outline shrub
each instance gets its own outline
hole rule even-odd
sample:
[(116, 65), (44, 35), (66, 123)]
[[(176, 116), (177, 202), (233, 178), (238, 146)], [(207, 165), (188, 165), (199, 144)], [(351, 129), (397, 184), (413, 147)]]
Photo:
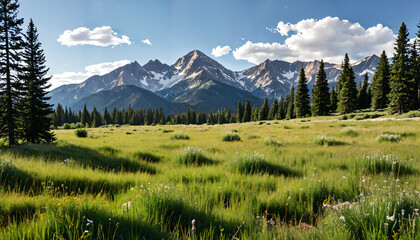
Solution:
[(232, 132), (229, 132), (225, 133), (222, 137), (222, 141), (230, 142), (235, 141), (239, 141), (241, 140), (239, 135), (236, 133)]
[(384, 173), (388, 174), (403, 175), (409, 175), (417, 173), (417, 170), (411, 165), (398, 159), (396, 156), (392, 155), (374, 154), (376, 155), (370, 156), (366, 155), (360, 158), (359, 162), (361, 168), (365, 170), (367, 173), (374, 174)]
[(346, 143), (342, 141), (333, 138), (329, 138), (325, 136), (319, 136), (316, 138), (315, 139), (314, 143), (322, 146), (325, 145), (330, 146), (334, 146), (345, 145)]
[(253, 155), (240, 154), (235, 158), (234, 163), (234, 170), (246, 174), (265, 174), (276, 175), (295, 176), (300, 175), (300, 173), (286, 166), (276, 165), (265, 160), (264, 155), (258, 153), (254, 153)]
[(378, 136), (376, 140), (381, 143), (382, 142), (398, 142), (402, 139), (401, 135), (397, 134), (382, 134)]
[(168, 133), (175, 132), (173, 130), (169, 130), (165, 129), (161, 132), (164, 133)]
[(190, 138), (187, 134), (181, 133), (174, 133), (171, 137), (171, 139), (176, 140), (189, 140)]
[(291, 127), (286, 125), (284, 125), (283, 128), (286, 129), (291, 129)]
[(341, 120), (347, 120), (348, 118), (348, 116), (346, 115), (341, 115), (343, 116), (339, 116), (338, 119)]
[(161, 159), (161, 157), (147, 152), (143, 152), (139, 151), (133, 154), (133, 157), (137, 159), (146, 161), (147, 162), (151, 162), (155, 163), (160, 161)]
[(356, 137), (358, 136), (358, 132), (353, 128), (345, 128), (341, 130), (341, 135), (346, 136), (352, 137)]
[(69, 123), (65, 123), (63, 126), (63, 129), (67, 129), (65, 130), (71, 129), (71, 125)]
[(188, 165), (199, 166), (205, 164), (210, 164), (214, 163), (214, 161), (206, 157), (203, 152), (200, 148), (193, 147), (187, 146), (189, 147), (184, 148), (181, 152), (177, 159), (178, 163), (188, 166)]
[(311, 128), (307, 125), (304, 125), (300, 126), (300, 129), (307, 129)]
[(276, 141), (278, 140), (273, 139), (273, 138), (269, 136), (265, 138), (264, 141), (265, 145), (270, 146), (281, 146), (281, 144)]
[(88, 134), (87, 130), (82, 128), (80, 129), (76, 129), (75, 131), (75, 135), (80, 138), (86, 138)]

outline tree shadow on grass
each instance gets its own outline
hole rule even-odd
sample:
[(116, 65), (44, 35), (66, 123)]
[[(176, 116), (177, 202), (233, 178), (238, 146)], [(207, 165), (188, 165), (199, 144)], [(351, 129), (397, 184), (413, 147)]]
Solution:
[(105, 154), (93, 149), (78, 146), (65, 143), (67, 144), (40, 144), (22, 145), (14, 147), (5, 147), (1, 149), (18, 157), (40, 157), (45, 159), (45, 161), (59, 161), (64, 162), (69, 160), (73, 160), (79, 166), (106, 171), (123, 172), (121, 171), (130, 172), (145, 172), (151, 174), (156, 174), (156, 169), (143, 163), (120, 157), (110, 154)]

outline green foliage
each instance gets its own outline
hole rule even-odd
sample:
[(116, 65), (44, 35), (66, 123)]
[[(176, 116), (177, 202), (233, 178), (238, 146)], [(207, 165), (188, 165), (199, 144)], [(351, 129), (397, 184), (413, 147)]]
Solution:
[(214, 161), (206, 157), (203, 152), (200, 148), (192, 147), (188, 146), (187, 148), (184, 148), (177, 158), (177, 162), (184, 165), (188, 166), (190, 165), (195, 166), (199, 166), (207, 164), (212, 164), (215, 162)]
[(330, 108), (330, 96), (329, 92), (328, 81), (326, 77), (326, 73), (324, 69), (324, 64), (323, 60), (321, 60), (318, 72), (316, 77), (316, 81), (313, 89), (312, 100), (312, 116), (318, 116), (327, 115), (330, 111), (329, 106)]
[(342, 129), (340, 133), (341, 133), (342, 136), (356, 137), (360, 134), (355, 130), (357, 129), (351, 128), (346, 128)]
[(187, 134), (183, 133), (174, 133), (171, 137), (172, 140), (189, 140), (190, 138)]
[(401, 135), (397, 134), (389, 134), (386, 133), (379, 135), (376, 140), (381, 143), (382, 142), (398, 142), (402, 139)]
[(294, 86), (292, 86), (289, 92), (286, 97), (286, 102), (285, 104), (287, 109), (286, 110), (286, 119), (291, 119), (295, 118), (295, 99)]
[(266, 120), (268, 119), (269, 109), (268, 103), (268, 99), (266, 97), (264, 101), (264, 102), (261, 108), (260, 109), (258, 119), (259, 121)]
[(371, 174), (378, 174), (383, 173), (388, 174), (392, 174), (396, 176), (417, 174), (415, 173), (419, 172), (410, 164), (408, 162), (402, 161), (397, 157), (393, 155), (385, 155), (377, 153), (377, 154), (371, 156), (365, 155), (359, 159), (358, 169), (359, 168), (363, 169), (366, 173)]
[(150, 162), (155, 163), (160, 161), (162, 157), (146, 152), (140, 151), (136, 151), (138, 152), (133, 153), (133, 157), (136, 159), (141, 160), (148, 162)]
[(76, 129), (75, 131), (75, 135), (80, 138), (86, 138), (88, 134), (87, 130), (82, 128), (80, 129)]
[(396, 52), (393, 57), (393, 62), (391, 71), (390, 86), (390, 92), (388, 96), (389, 100), (388, 110), (391, 114), (396, 113), (400, 114), (410, 111), (412, 106), (411, 91), (410, 79), (408, 65), (408, 32), (406, 25), (402, 22), (396, 42), (395, 47)]
[(346, 143), (342, 141), (332, 138), (324, 136), (319, 136), (314, 139), (315, 144), (323, 146), (323, 145), (332, 146), (336, 146), (345, 145)]
[(275, 146), (277, 147), (282, 145), (276, 140), (269, 136), (270, 137), (266, 137), (264, 140), (264, 144), (268, 146)]
[(309, 94), (309, 90), (307, 84), (307, 80), (305, 76), (305, 72), (303, 68), (301, 68), (299, 78), (295, 99), (295, 107), (296, 117), (299, 118), (305, 117), (311, 115), (311, 111)]
[(266, 161), (264, 155), (257, 153), (252, 154), (254, 155), (239, 154), (235, 159), (233, 163), (234, 172), (235, 171), (245, 174), (265, 174), (274, 175), (295, 176), (299, 176), (300, 173), (286, 166), (280, 165), (276, 165)]
[(343, 114), (350, 113), (356, 110), (357, 106), (357, 92), (355, 80), (354, 72), (350, 64), (348, 55), (346, 53), (342, 67), (342, 73), (341, 73), (337, 84), (338, 96), (338, 113)]
[(239, 141), (241, 140), (240, 136), (236, 133), (232, 132), (229, 132), (225, 133), (222, 137), (222, 141), (229, 142), (235, 141)]
[(373, 77), (371, 87), (372, 91), (372, 102), (371, 106), (374, 110), (386, 108), (389, 101), (387, 96), (390, 91), (390, 68), (387, 55), (384, 50), (381, 55), (379, 63), (377, 69)]

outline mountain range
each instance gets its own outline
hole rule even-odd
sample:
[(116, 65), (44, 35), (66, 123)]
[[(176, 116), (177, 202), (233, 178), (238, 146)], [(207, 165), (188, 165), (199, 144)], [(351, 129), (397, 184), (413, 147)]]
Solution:
[[(249, 99), (253, 105), (260, 106), (265, 98), (273, 99), (281, 96), (285, 97), (292, 85), (297, 85), (300, 68), (304, 68), (310, 89), (315, 81), (320, 62), (316, 60), (312, 62), (297, 61), (292, 63), (278, 60), (272, 61), (268, 59), (260, 64), (241, 71), (234, 71), (230, 70), (197, 49), (178, 59), (172, 66), (162, 63), (158, 60), (152, 60), (142, 66), (136, 61), (116, 69), (102, 76), (96, 75), (91, 77), (79, 84), (73, 84), (63, 85), (50, 91), (50, 103), (55, 105), (59, 103), (70, 107), (74, 110), (80, 110), (85, 104), (89, 110), (95, 107), (101, 111), (106, 107), (110, 109), (115, 107), (120, 109), (129, 105), (134, 108), (161, 107), (167, 114), (182, 111), (189, 107), (201, 111), (214, 111), (225, 108), (236, 109), (237, 102)], [(373, 55), (352, 64), (357, 82), (362, 81), (365, 73), (368, 73), (371, 79), (379, 62), (379, 56)], [(341, 72), (341, 64), (325, 63), (325, 69), (330, 85), (334, 85), (337, 81)]]

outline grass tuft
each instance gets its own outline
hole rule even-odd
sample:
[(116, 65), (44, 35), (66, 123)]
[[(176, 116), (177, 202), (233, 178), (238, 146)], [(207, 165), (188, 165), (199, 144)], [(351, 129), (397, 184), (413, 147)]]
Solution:
[(154, 163), (159, 162), (161, 159), (161, 157), (147, 152), (138, 151), (138, 152), (133, 153), (133, 157), (136, 159)]
[(215, 162), (214, 161), (206, 157), (201, 149), (199, 148), (189, 146), (185, 148), (181, 151), (181, 152), (177, 159), (177, 162), (184, 165), (188, 166), (190, 165), (195, 166), (199, 166), (207, 164), (212, 164)]
[(357, 137), (359, 135), (357, 131), (353, 128), (345, 128), (341, 130), (341, 135), (344, 136), (353, 137)]
[(241, 140), (240, 136), (236, 133), (232, 132), (229, 132), (225, 133), (222, 137), (222, 141), (229, 142), (235, 141), (239, 141)]
[(277, 165), (266, 161), (264, 155), (257, 153), (252, 154), (254, 155), (239, 154), (235, 159), (233, 163), (234, 169), (236, 171), (245, 174), (265, 174), (274, 175), (295, 176), (299, 176), (300, 173), (286, 166), (282, 165)]
[(190, 138), (187, 134), (181, 133), (174, 133), (171, 137), (172, 140), (189, 140)]
[(325, 145), (330, 146), (336, 146), (345, 145), (346, 143), (342, 141), (332, 138), (331, 138), (324, 136), (319, 136), (314, 139), (315, 144), (323, 146)]
[(360, 164), (360, 168), (364, 169), (367, 173), (372, 174), (386, 173), (387, 174), (393, 174), (397, 176), (402, 175), (409, 175), (416, 174), (417, 170), (411, 165), (398, 159), (395, 155), (390, 155), (376, 154), (371, 156), (366, 155), (360, 158), (359, 162)]

